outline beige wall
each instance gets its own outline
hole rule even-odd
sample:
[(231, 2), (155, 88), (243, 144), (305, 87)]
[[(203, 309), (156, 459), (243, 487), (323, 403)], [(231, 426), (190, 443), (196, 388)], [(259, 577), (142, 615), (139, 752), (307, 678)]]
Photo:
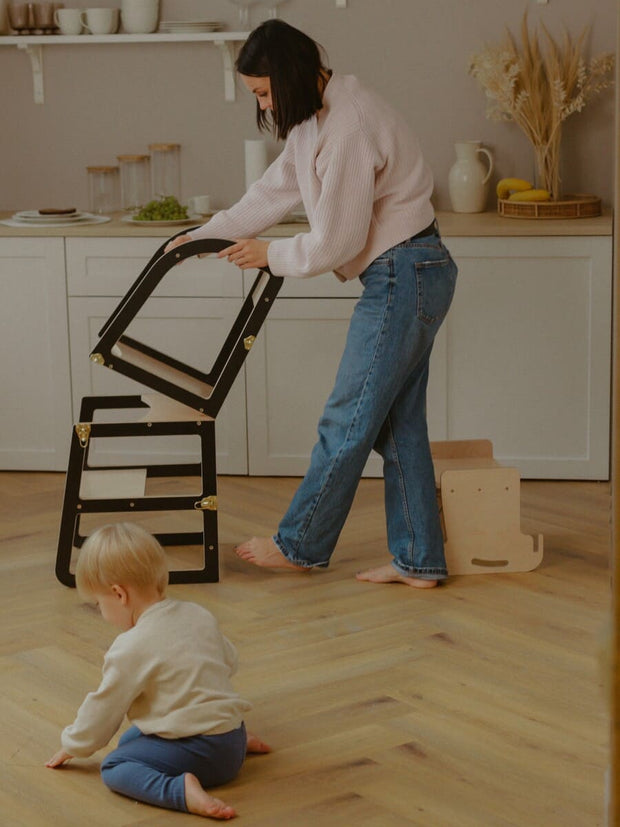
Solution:
[[(228, 205), (243, 193), (243, 140), (256, 136), (253, 101), (242, 88), (235, 103), (224, 102), (221, 56), (211, 44), (60, 46), (44, 49), (45, 104), (34, 104), (29, 58), (15, 47), (0, 48), (0, 156), (2, 163), (0, 209), (23, 209), (49, 205), (88, 206), (86, 165), (113, 163), (117, 154), (146, 151), (148, 143), (173, 140), (182, 144), (183, 197), (207, 191), (218, 207)], [(534, 167), (528, 143), (515, 125), (486, 120), (484, 94), (467, 72), (468, 57), (483, 45), (500, 39), (505, 26), (517, 32), (524, 9), (528, 8), (532, 24), (541, 19), (555, 35), (561, 35), (563, 24), (575, 35), (591, 23), (590, 52), (615, 51), (617, 17), (615, 0), (551, 0), (546, 4), (508, 0), (348, 0), (348, 9), (336, 8), (335, 0), (289, 0), (280, 7), (280, 17), (306, 31), (325, 46), (334, 70), (354, 73), (373, 86), (402, 111), (418, 135), (436, 177), (435, 204), (438, 209), (450, 209), (446, 183), (456, 140), (479, 139), (496, 155), (496, 178), (513, 175), (531, 177)], [(565, 191), (597, 193), (610, 205), (613, 199), (613, 152), (614, 94), (608, 91), (567, 122), (563, 147), (563, 183)], [(236, 30), (236, 8), (226, 0), (162, 0), (162, 19), (220, 19)], [(266, 16), (265, 7), (253, 7), (253, 26)], [(114, 5), (113, 0), (98, 0), (97, 5)], [(75, 5), (88, 6), (87, 0), (79, 0)]]

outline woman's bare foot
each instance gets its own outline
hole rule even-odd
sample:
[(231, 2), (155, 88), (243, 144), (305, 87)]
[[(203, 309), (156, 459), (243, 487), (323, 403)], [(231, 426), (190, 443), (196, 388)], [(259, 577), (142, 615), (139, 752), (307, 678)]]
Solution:
[(267, 754), (271, 752), (271, 747), (261, 740), (258, 736), (248, 733), (247, 736), (247, 753)]
[(258, 538), (254, 537), (234, 548), (235, 552), (240, 558), (257, 566), (268, 568), (282, 568), (305, 572), (311, 570), (305, 567), (298, 566), (289, 561), (280, 551), (272, 538)]
[(400, 574), (390, 563), (380, 567), (357, 573), (355, 579), (376, 583), (384, 583), (401, 582), (406, 584), (415, 588), (427, 589), (437, 586), (439, 580), (433, 580), (410, 577)]
[(196, 776), (187, 772), (184, 777), (185, 789), (185, 799), (188, 812), (198, 815), (222, 820), (226, 820), (236, 817), (236, 812), (233, 808), (222, 801), (208, 794), (202, 787)]

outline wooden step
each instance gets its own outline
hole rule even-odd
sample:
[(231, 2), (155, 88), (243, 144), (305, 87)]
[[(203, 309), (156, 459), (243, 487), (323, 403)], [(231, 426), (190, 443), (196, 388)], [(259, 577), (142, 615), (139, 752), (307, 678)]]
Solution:
[(143, 497), (145, 493), (146, 481), (146, 468), (136, 469), (110, 469), (91, 471), (83, 471), (81, 475), (79, 496), (83, 500), (108, 499)]

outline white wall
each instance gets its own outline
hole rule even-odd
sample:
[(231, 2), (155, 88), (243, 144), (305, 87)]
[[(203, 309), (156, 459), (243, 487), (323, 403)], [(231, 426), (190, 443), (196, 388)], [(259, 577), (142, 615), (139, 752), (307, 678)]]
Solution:
[[(49, 205), (88, 206), (86, 165), (114, 163), (117, 154), (147, 151), (148, 143), (174, 141), (182, 144), (183, 196), (208, 191), (218, 207), (228, 205), (243, 193), (243, 139), (256, 136), (253, 99), (240, 87), (236, 103), (225, 103), (220, 52), (211, 44), (60, 46), (44, 49), (45, 104), (34, 104), (29, 58), (15, 47), (0, 47), (0, 160), (0, 209), (23, 209)], [(448, 210), (447, 178), (456, 140), (479, 139), (496, 155), (496, 177), (533, 175), (533, 160), (529, 145), (516, 125), (486, 120), (484, 92), (467, 73), (468, 57), (485, 44), (499, 41), (506, 26), (516, 33), (526, 7), (533, 25), (541, 19), (554, 35), (561, 36), (564, 24), (574, 36), (590, 23), (589, 52), (616, 51), (616, 3), (612, 0), (551, 0), (546, 4), (505, 0), (348, 0), (348, 9), (336, 8), (335, 0), (289, 0), (280, 7), (280, 16), (323, 44), (335, 71), (353, 72), (399, 107), (419, 136), (436, 178), (435, 207)], [(597, 193), (607, 205), (613, 202), (614, 94), (609, 90), (566, 123), (563, 147), (563, 191)], [(218, 19), (237, 30), (237, 9), (227, 0), (162, 0), (162, 19)], [(267, 16), (266, 7), (252, 8), (252, 26)], [(98, 0), (97, 5), (115, 5), (114, 0)], [(88, 6), (87, 0), (80, 0), (75, 5)]]

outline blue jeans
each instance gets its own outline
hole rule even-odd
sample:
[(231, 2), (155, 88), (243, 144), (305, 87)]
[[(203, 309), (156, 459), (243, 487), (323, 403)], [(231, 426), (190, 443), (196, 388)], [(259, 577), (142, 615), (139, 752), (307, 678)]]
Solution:
[(120, 738), (118, 747), (106, 756), (101, 765), (102, 780), (111, 790), (141, 802), (174, 810), (187, 811), (185, 800), (184, 773), (193, 773), (204, 788), (219, 786), (233, 779), (238, 773), (245, 758), (247, 739), (244, 724), (239, 728), (224, 734), (194, 736), (176, 739), (168, 739), (155, 735), (145, 735), (135, 726), (130, 727)]
[(447, 574), (426, 419), (426, 393), (430, 356), (434, 338), (450, 306), (455, 287), (457, 268), (437, 233), (404, 241), (377, 258), (360, 276), (364, 289), (352, 316), (345, 347), (334, 386), (318, 426), (318, 440), (312, 451), (310, 466), (273, 538), (280, 551), (292, 562), (302, 567), (326, 567), (348, 514), (368, 456), (373, 448), (383, 457), (383, 463), (388, 544), (394, 568), (403, 575), (426, 579), (443, 579)]

